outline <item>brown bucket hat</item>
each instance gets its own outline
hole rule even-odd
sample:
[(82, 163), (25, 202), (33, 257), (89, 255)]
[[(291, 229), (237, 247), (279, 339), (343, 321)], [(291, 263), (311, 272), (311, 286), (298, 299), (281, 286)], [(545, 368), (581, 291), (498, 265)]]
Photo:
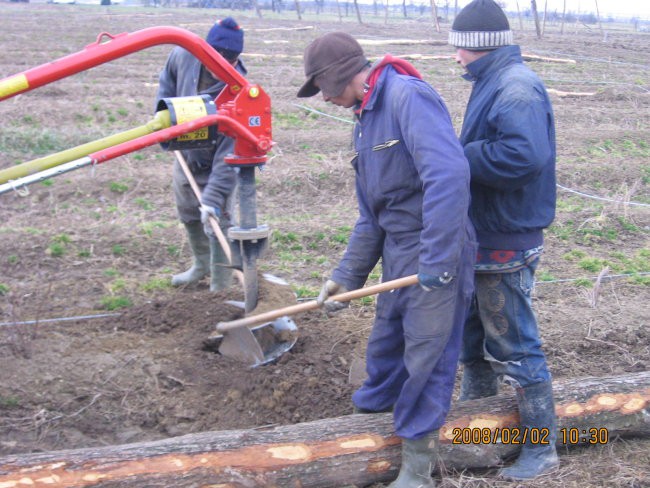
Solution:
[[(331, 32), (316, 39), (305, 49), (304, 62), (306, 81), (297, 93), (297, 97), (310, 97), (322, 90), (327, 97), (335, 97), (341, 94), (355, 75), (359, 73), (368, 62), (359, 43), (349, 34), (342, 32)], [(318, 81), (318, 88), (313, 82)]]

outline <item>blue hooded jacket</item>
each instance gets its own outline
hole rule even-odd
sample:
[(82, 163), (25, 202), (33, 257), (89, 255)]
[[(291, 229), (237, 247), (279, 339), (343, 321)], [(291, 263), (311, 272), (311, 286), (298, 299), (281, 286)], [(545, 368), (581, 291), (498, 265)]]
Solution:
[(473, 81), (474, 86), (467, 106), (460, 139), (471, 169), (471, 203), (470, 214), (477, 232), (479, 244), (483, 248), (507, 250), (527, 250), (543, 244), (543, 229), (550, 225), (555, 216), (556, 188), (555, 166), (556, 156), (554, 114), (546, 89), (538, 76), (523, 63), (519, 45), (499, 48), (467, 65), (466, 79)]

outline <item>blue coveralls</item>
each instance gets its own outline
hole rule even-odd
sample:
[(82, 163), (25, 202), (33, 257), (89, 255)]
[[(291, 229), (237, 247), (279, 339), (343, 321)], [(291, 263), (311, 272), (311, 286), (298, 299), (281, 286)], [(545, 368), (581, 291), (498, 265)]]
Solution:
[(449, 410), (464, 322), (473, 290), (472, 279), (476, 247), (473, 228), (468, 217), (469, 193), (469, 169), (445, 105), (434, 89), (416, 77), (399, 74), (389, 64), (381, 73), (364, 109), (359, 115), (354, 131), (356, 188), (360, 215), (353, 229), (347, 249), (331, 279), (349, 289), (361, 288), (377, 261), (382, 258), (383, 282), (420, 272), (440, 276), (447, 272), (457, 277), (448, 286), (428, 292), (416, 285), (381, 294), (378, 298), (376, 316), (367, 349), (367, 380), (353, 395), (353, 402), (359, 408), (371, 411), (385, 411), (393, 407), (396, 433), (402, 438), (416, 439), (441, 427)]

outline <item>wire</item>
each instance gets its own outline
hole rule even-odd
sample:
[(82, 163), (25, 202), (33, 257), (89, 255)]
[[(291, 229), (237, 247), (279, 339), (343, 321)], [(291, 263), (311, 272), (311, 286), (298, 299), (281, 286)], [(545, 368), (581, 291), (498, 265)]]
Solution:
[(30, 325), (35, 324), (44, 323), (59, 322), (70, 321), (85, 320), (89, 319), (98, 318), (112, 317), (122, 315), (119, 313), (112, 313), (108, 314), (86, 315), (70, 317), (55, 318), (35, 320), (24, 321), (18, 322), (6, 322), (0, 323), (0, 326)]
[(353, 121), (329, 114), (319, 111), (310, 107), (295, 103), (293, 103), (293, 105), (311, 112), (331, 118), (343, 122), (350, 124), (354, 124), (354, 121)]
[(620, 203), (624, 205), (631, 205), (645, 207), (650, 207), (650, 204), (641, 203), (637, 202), (629, 202), (621, 200), (613, 199), (591, 195), (584, 193), (580, 192), (576, 190), (565, 187), (557, 183), (557, 187), (565, 191), (577, 194), (584, 197), (602, 201), (610, 202), (615, 203)]

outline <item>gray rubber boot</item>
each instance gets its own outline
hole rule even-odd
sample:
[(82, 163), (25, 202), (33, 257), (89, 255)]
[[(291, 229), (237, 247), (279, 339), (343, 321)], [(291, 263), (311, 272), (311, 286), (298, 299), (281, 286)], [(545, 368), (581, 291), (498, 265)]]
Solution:
[[(499, 471), (499, 477), (510, 480), (528, 480), (552, 471), (559, 463), (555, 445), (557, 437), (557, 427), (551, 381), (536, 384), (523, 388), (518, 388), (516, 392), (519, 410), (521, 429), (526, 431), (528, 437), (516, 462), (512, 465)], [(548, 437), (544, 436), (548, 428)]]
[(498, 380), (497, 376), (490, 365), (488, 361), (483, 360), (479, 361), (475, 361), (471, 363), (463, 364), (463, 370), (458, 401), (472, 400), (496, 395), (498, 392)]
[(210, 284), (210, 292), (216, 292), (225, 289), (231, 286), (233, 272), (229, 262), (224, 251), (216, 238), (211, 236), (209, 239), (210, 253), (210, 273), (211, 277)]
[(205, 234), (201, 221), (184, 224), (193, 256), (193, 264), (189, 269), (182, 273), (172, 276), (171, 282), (172, 286), (182, 286), (198, 282), (209, 274), (210, 270), (210, 248), (208, 238)]
[(438, 444), (439, 432), (436, 430), (417, 440), (402, 439), (402, 462), (399, 474), (396, 480), (389, 484), (387, 488), (432, 488), (436, 485), (431, 475), (436, 463)]

